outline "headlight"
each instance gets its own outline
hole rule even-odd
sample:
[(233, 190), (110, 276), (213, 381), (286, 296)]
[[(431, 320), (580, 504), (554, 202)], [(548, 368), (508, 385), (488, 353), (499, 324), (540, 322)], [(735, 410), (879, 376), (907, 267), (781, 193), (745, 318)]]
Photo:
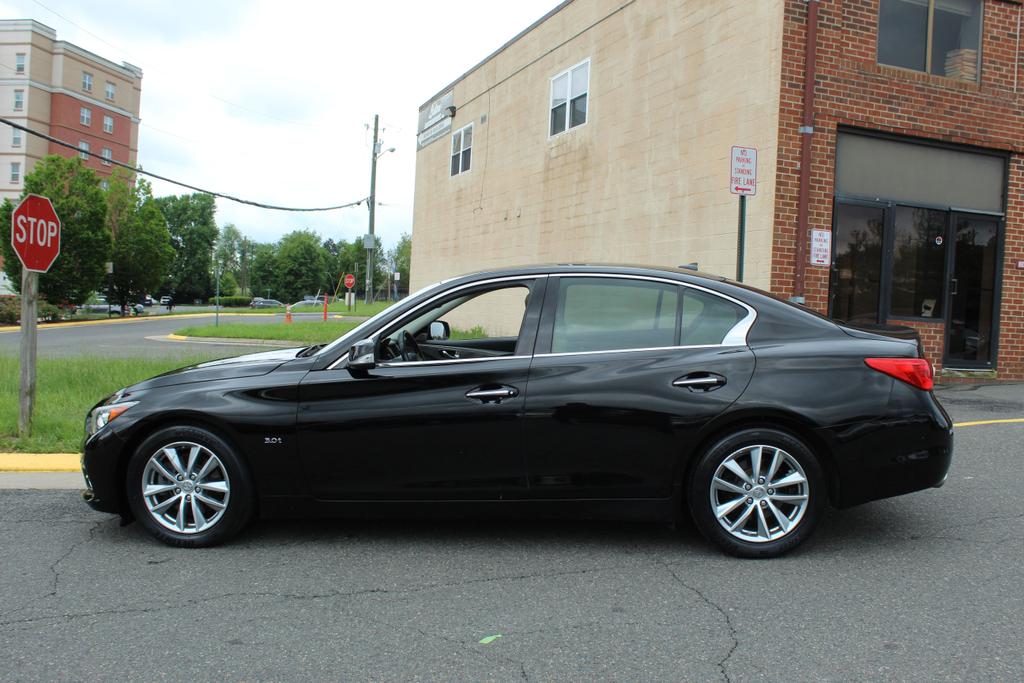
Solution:
[(91, 436), (115, 419), (131, 407), (137, 405), (137, 401), (126, 402), (110, 404), (97, 407), (90, 412), (86, 422), (86, 428), (87, 436)]

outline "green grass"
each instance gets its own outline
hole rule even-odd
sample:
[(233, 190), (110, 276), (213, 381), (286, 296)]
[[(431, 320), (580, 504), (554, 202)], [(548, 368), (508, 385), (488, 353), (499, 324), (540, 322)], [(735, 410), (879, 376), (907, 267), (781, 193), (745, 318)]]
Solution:
[(0, 451), (43, 452), (79, 452), (82, 443), (86, 413), (96, 402), (118, 389), (169, 370), (208, 360), (210, 356), (158, 360), (143, 358), (114, 359), (107, 357), (40, 358), (37, 367), (37, 388), (32, 435), (26, 439), (17, 438), (19, 379), (19, 360), (16, 356), (0, 355)]
[(321, 321), (295, 322), (288, 324), (282, 322), (249, 324), (243, 323), (224, 323), (217, 326), (210, 325), (186, 327), (176, 331), (176, 334), (193, 337), (208, 337), (277, 340), (301, 342), (308, 344), (325, 343), (332, 341), (355, 327), (358, 323), (329, 320)]

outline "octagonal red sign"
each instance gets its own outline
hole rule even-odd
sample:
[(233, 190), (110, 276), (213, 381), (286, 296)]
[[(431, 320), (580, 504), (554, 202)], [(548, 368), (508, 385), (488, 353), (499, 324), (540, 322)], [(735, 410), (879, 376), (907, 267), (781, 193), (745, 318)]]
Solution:
[(21, 201), (12, 214), (12, 230), (11, 241), (14, 249), (25, 268), (30, 271), (47, 272), (60, 254), (61, 224), (50, 200), (44, 196), (29, 194)]
[(355, 286), (355, 278), (353, 274), (346, 274), (344, 278), (344, 284), (346, 288), (351, 289)]

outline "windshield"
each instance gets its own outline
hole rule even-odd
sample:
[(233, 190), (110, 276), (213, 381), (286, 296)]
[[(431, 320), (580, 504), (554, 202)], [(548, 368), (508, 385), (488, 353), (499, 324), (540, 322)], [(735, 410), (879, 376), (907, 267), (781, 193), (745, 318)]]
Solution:
[(350, 331), (319, 350), (316, 355), (328, 354), (339, 348), (346, 348), (356, 341), (362, 339), (382, 321), (399, 307), (403, 308), (426, 293), (435, 289), (446, 281), (434, 283), (419, 290), (408, 297), (400, 301), (371, 317)]

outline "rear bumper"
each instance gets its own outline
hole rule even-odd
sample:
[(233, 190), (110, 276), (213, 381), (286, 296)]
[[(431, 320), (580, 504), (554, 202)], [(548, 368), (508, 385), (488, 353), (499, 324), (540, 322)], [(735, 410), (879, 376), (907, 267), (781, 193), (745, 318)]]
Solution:
[(830, 443), (836, 470), (834, 503), (839, 507), (847, 507), (875, 500), (941, 486), (945, 483), (953, 459), (953, 428), (951, 420), (931, 393), (921, 392), (897, 382), (890, 405), (891, 412), (883, 418), (821, 430), (821, 436)]
[(83, 501), (95, 510), (110, 513), (122, 513), (122, 501), (123, 497), (120, 483), (119, 468), (121, 454), (124, 443), (113, 431), (102, 430), (85, 442), (81, 462), (87, 488), (82, 493)]

